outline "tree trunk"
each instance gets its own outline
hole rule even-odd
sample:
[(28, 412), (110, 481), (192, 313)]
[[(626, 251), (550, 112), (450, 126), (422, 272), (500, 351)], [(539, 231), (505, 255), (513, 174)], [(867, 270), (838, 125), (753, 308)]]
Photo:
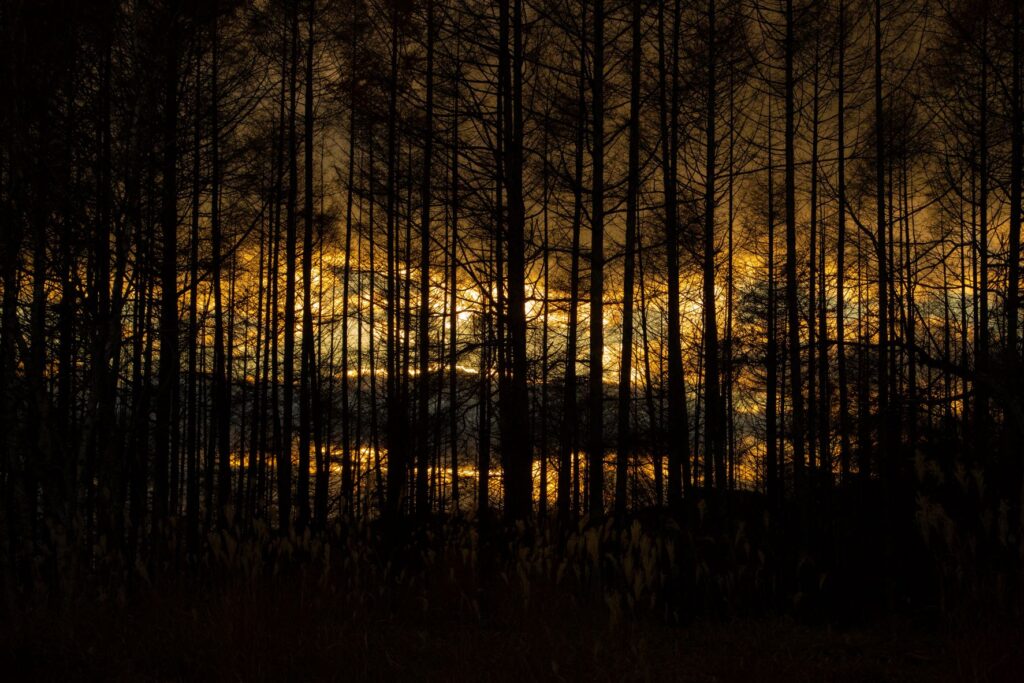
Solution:
[(846, 15), (845, 0), (839, 0), (839, 34), (837, 99), (837, 179), (838, 189), (836, 272), (836, 345), (839, 398), (840, 473), (844, 483), (848, 482), (851, 468), (850, 415), (845, 330), (845, 284), (846, 230), (846, 192), (845, 169), (846, 152), (845, 139), (845, 79)]
[(725, 489), (725, 458), (724, 417), (721, 402), (717, 316), (715, 289), (716, 126), (716, 14), (715, 0), (709, 0), (707, 9), (708, 29), (708, 71), (706, 85), (706, 136), (704, 217), (703, 292), (704, 306), (705, 376), (704, 380), (706, 417), (704, 439), (705, 447), (706, 477), (712, 486), (716, 483), (719, 488)]
[(681, 0), (674, 0), (671, 52), (672, 60), (671, 87), (667, 82), (666, 54), (664, 42), (664, 16), (666, 8), (663, 2), (659, 14), (659, 68), (661, 101), (660, 119), (665, 216), (668, 286), (668, 409), (669, 413), (668, 476), (668, 502), (671, 508), (677, 507), (690, 486), (690, 470), (688, 420), (681, 346), (681, 324), (679, 278), (679, 249), (677, 185), (678, 122), (679, 100), (679, 50), (681, 23)]
[(590, 415), (588, 453), (588, 471), (590, 486), (589, 510), (592, 518), (600, 518), (603, 514), (603, 461), (604, 455), (603, 432), (603, 357), (604, 345), (603, 322), (604, 214), (604, 15), (603, 0), (594, 0), (592, 114), (593, 136), (592, 204), (590, 305), (589, 372), (589, 407)]
[(788, 336), (790, 375), (789, 385), (792, 403), (791, 438), (793, 447), (794, 487), (797, 496), (803, 496), (805, 458), (803, 385), (802, 380), (800, 350), (800, 332), (797, 287), (796, 254), (796, 207), (795, 198), (796, 176), (794, 127), (795, 112), (794, 95), (795, 85), (793, 69), (794, 51), (794, 24), (792, 0), (787, 0), (786, 11), (785, 67), (785, 162), (786, 170), (785, 191), (786, 213), (786, 299), (788, 322)]
[(177, 141), (179, 30), (176, 1), (170, 3), (166, 38), (165, 73), (163, 112), (163, 147), (162, 156), (163, 190), (161, 216), (162, 237), (159, 377), (153, 487), (153, 512), (154, 534), (160, 534), (159, 528), (167, 512), (168, 496), (168, 469), (170, 460), (172, 435), (177, 429), (177, 398), (179, 375), (177, 291)]
[(632, 444), (629, 414), (632, 385), (634, 278), (636, 255), (635, 237), (639, 212), (640, 80), (642, 7), (639, 0), (632, 0), (629, 136), (626, 222), (621, 355), (618, 392), (618, 435), (616, 469), (615, 514), (621, 519), (626, 513), (628, 464), (632, 453)]
[(423, 169), (421, 177), (420, 274), (419, 290), (418, 391), (418, 422), (417, 437), (418, 441), (416, 493), (416, 510), (421, 516), (428, 514), (427, 491), (429, 460), (429, 408), (428, 404), (429, 386), (429, 366), (430, 284), (429, 278), (431, 226), (431, 179), (433, 156), (433, 123), (434, 105), (433, 101), (434, 25), (434, 5), (432, 0), (426, 0), (426, 103), (423, 158)]

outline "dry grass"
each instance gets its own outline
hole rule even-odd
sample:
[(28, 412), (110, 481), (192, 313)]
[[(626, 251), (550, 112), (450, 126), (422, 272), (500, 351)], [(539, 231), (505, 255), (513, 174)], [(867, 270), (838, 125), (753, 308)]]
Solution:
[(777, 590), (762, 554), (742, 534), (697, 542), (685, 534), (650, 534), (635, 523), (626, 528), (583, 528), (566, 538), (497, 530), (483, 542), (474, 524), (456, 524), (388, 530), (361, 525), (319, 536), (277, 537), (262, 529), (208, 535), (202, 559), (183, 564), (181, 553), (164, 552), (164, 563), (139, 564), (101, 585), (97, 580), (30, 606), (7, 607), (0, 622), (0, 670), (7, 680), (184, 681), (474, 680), (699, 681), (1013, 681), (1024, 668), (1024, 634), (1018, 626), (996, 626), (974, 615), (970, 628), (954, 629), (948, 617), (886, 617), (876, 610), (843, 628), (826, 626), (831, 620), (814, 611), (769, 607), (761, 597)]
[(926, 633), (907, 624), (841, 630), (803, 625), (784, 618), (701, 622), (675, 628), (651, 620), (628, 620), (612, 626), (605, 611), (594, 606), (573, 606), (571, 598), (552, 599), (516, 615), (501, 607), (495, 617), (479, 619), (455, 605), (439, 603), (388, 609), (386, 599), (354, 609), (350, 600), (328, 594), (312, 595), (289, 582), (269, 583), (255, 592), (247, 588), (188, 591), (180, 588), (148, 591), (126, 605), (82, 603), (59, 615), (25, 615), (3, 633), (2, 670), (13, 674), (8, 680), (178, 681), (185, 680), (291, 681), (334, 680), (840, 681), (1010, 681), (1024, 664), (1019, 631), (998, 631), (957, 635)]

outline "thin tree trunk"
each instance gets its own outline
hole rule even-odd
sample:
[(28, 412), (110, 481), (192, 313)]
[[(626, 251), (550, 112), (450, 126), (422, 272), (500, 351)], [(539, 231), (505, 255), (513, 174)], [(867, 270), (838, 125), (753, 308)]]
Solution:
[(618, 394), (618, 435), (616, 469), (615, 515), (622, 519), (626, 510), (628, 464), (632, 454), (632, 443), (629, 414), (632, 384), (634, 281), (636, 254), (635, 238), (639, 211), (640, 79), (642, 10), (640, 0), (632, 0), (631, 41), (629, 137), (626, 222), (625, 261), (623, 281), (623, 302), (621, 354)]
[(314, 2), (310, 0), (307, 22), (308, 42), (305, 57), (303, 143), (304, 169), (304, 228), (302, 254), (302, 321), (300, 389), (299, 463), (297, 499), (299, 528), (305, 527), (310, 521), (310, 458), (311, 436), (315, 450), (314, 463), (317, 478), (321, 477), (323, 469), (322, 457), (317, 444), (319, 440), (314, 433), (319, 431), (319, 381), (314, 332), (312, 302), (312, 267), (314, 220), (313, 157), (313, 54), (314, 46), (313, 25)]
[(664, 190), (668, 287), (668, 409), (669, 413), (668, 484), (668, 502), (670, 507), (677, 507), (690, 486), (690, 470), (688, 420), (681, 350), (679, 271), (679, 247), (677, 189), (678, 118), (679, 102), (679, 53), (681, 14), (681, 0), (674, 1), (671, 49), (672, 62), (671, 87), (668, 83), (664, 34), (664, 16), (666, 8), (663, 1), (659, 14), (659, 34), (660, 118), (663, 184)]
[(153, 487), (153, 533), (159, 535), (163, 520), (167, 513), (168, 495), (168, 468), (171, 457), (173, 434), (177, 429), (179, 373), (177, 289), (177, 141), (179, 30), (176, 2), (170, 2), (166, 40), (163, 127), (163, 147), (162, 156), (163, 190), (161, 216), (162, 239), (159, 376)]
[(460, 498), (457, 407), (458, 403), (458, 374), (457, 370), (458, 318), (457, 300), (458, 270), (457, 250), (459, 237), (459, 220), (460, 174), (459, 159), (460, 149), (459, 126), (459, 84), (461, 76), (461, 64), (457, 61), (452, 84), (452, 122), (451, 185), (450, 189), (451, 205), (451, 237), (449, 261), (450, 272), (449, 349), (449, 404), (450, 416), (449, 429), (451, 469), (451, 491), (453, 510), (456, 515), (461, 513)]
[(558, 517), (562, 524), (567, 523), (570, 517), (572, 494), (571, 489), (574, 481), (572, 461), (575, 450), (575, 441), (577, 414), (577, 377), (576, 372), (579, 299), (579, 272), (582, 213), (583, 158), (585, 142), (584, 95), (584, 42), (580, 41), (579, 70), (577, 79), (577, 98), (578, 116), (575, 129), (576, 135), (574, 157), (572, 238), (570, 260), (570, 291), (566, 346), (566, 363), (563, 385), (563, 411), (560, 440), (558, 479)]
[(846, 11), (845, 0), (839, 0), (839, 36), (837, 98), (837, 173), (838, 195), (836, 268), (836, 343), (839, 401), (840, 471), (844, 483), (848, 481), (851, 468), (850, 415), (845, 330), (845, 304), (846, 202), (845, 162), (846, 157), (845, 134), (845, 83)]
[[(989, 276), (988, 253), (989, 230), (988, 215), (989, 188), (988, 131), (988, 85), (987, 14), (983, 14), (982, 23), (980, 64), (979, 121), (978, 141), (979, 149), (979, 190), (978, 197), (979, 229), (977, 242), (978, 258), (978, 288), (979, 314), (975, 339), (975, 372), (982, 377), (975, 384), (975, 447), (978, 454), (986, 453), (988, 448), (989, 412), (988, 384), (984, 377), (988, 370), (989, 338)], [(987, 8), (982, 8), (982, 13), (987, 13)]]
[[(355, 94), (355, 81), (353, 80), (348, 126), (348, 164), (346, 195), (346, 212), (344, 246), (345, 262), (343, 270), (342, 295), (342, 345), (341, 354), (342, 394), (341, 398), (342, 448), (342, 470), (341, 491), (342, 503), (339, 509), (343, 514), (352, 515), (354, 511), (351, 423), (349, 361), (349, 332), (352, 263), (353, 187), (355, 180), (356, 109)], [(356, 53), (355, 30), (353, 34), (351, 46), (353, 60)], [(357, 394), (361, 388), (361, 375), (357, 373)], [(357, 454), (361, 453), (361, 445), (357, 439), (356, 444)], [(361, 334), (357, 334), (357, 339), (361, 339)]]
[(1006, 310), (1007, 347), (1014, 358), (1018, 355), (1020, 295), (1020, 253), (1022, 169), (1024, 153), (1024, 119), (1021, 100), (1022, 79), (1021, 6), (1020, 2), (1012, 2), (1012, 63), (1011, 86), (1011, 153), (1009, 228)]
[(884, 120), (882, 82), (882, 53), (881, 0), (875, 0), (874, 11), (874, 110), (876, 205), (877, 227), (876, 240), (878, 315), (878, 377), (877, 406), (880, 453), (884, 459), (879, 465), (888, 467), (889, 425), (888, 329), (888, 275), (886, 249), (885, 156)]
[(387, 235), (386, 256), (388, 261), (386, 297), (387, 329), (386, 345), (387, 381), (386, 389), (388, 466), (387, 471), (387, 514), (392, 517), (401, 514), (406, 493), (406, 469), (405, 434), (406, 430), (404, 397), (400, 393), (402, 388), (399, 337), (397, 265), (398, 252), (397, 227), (398, 196), (397, 179), (398, 156), (397, 151), (397, 117), (399, 38), (398, 7), (393, 7), (390, 11), (391, 34), (387, 132), (387, 154), (386, 209)]
[(588, 452), (588, 471), (590, 486), (589, 510), (592, 518), (600, 518), (603, 514), (603, 462), (604, 454), (603, 431), (603, 354), (604, 348), (603, 319), (604, 216), (604, 0), (594, 0), (592, 99), (592, 124), (593, 128), (592, 159), (591, 259), (589, 345), (589, 408), (590, 414)]
[(774, 182), (774, 145), (772, 110), (772, 103), (769, 99), (768, 108), (768, 134), (767, 194), (768, 250), (767, 263), (766, 360), (766, 405), (765, 409), (766, 431), (766, 490), (770, 505), (775, 508), (781, 503), (782, 497), (780, 478), (780, 461), (777, 436), (778, 370), (776, 287), (775, 280), (775, 225)]
[(786, 12), (785, 67), (785, 155), (786, 249), (786, 301), (788, 321), (788, 335), (791, 399), (792, 403), (791, 440), (793, 446), (794, 488), (798, 497), (803, 495), (805, 458), (803, 386), (800, 353), (800, 332), (797, 287), (796, 254), (796, 204), (795, 200), (796, 180), (795, 147), (795, 85), (793, 67), (795, 46), (794, 41), (794, 22), (792, 0), (787, 0)]
[[(298, 181), (297, 158), (297, 80), (298, 58), (298, 5), (296, 0), (292, 10), (290, 35), (291, 49), (289, 81), (288, 146), (287, 160), (288, 168), (288, 185), (286, 207), (286, 276), (284, 329), (284, 345), (282, 441), (279, 465), (279, 498), (278, 502), (282, 532), (291, 527), (291, 478), (293, 443), (294, 377), (295, 314), (297, 238), (297, 185)], [(298, 503), (301, 508), (303, 484), (306, 483), (308, 497), (308, 460), (305, 475), (300, 453), (297, 476), (298, 490)]]
[(434, 113), (433, 90), (434, 39), (435, 33), (433, 0), (426, 0), (426, 106), (424, 130), (423, 169), (421, 177), (421, 198), (419, 310), (418, 371), (419, 397), (418, 406), (419, 410), (417, 436), (418, 442), (416, 492), (416, 509), (419, 516), (429, 513), (427, 501), (427, 487), (429, 440), (428, 435), (430, 430), (428, 401), (429, 387), (430, 265), (431, 213), (431, 178), (433, 159), (433, 117)]
[(716, 166), (716, 9), (715, 0), (709, 0), (707, 9), (708, 29), (708, 71), (706, 85), (706, 137), (704, 214), (703, 285), (704, 313), (705, 417), (704, 443), (705, 447), (706, 479), (711, 486), (726, 487), (724, 421), (721, 397), (716, 299), (715, 294), (715, 242)]
[(212, 451), (216, 454), (217, 474), (218, 519), (225, 524), (225, 513), (230, 502), (231, 482), (229, 434), (230, 416), (230, 400), (228, 388), (224, 312), (222, 289), (222, 247), (223, 239), (220, 212), (220, 178), (221, 172), (219, 148), (220, 133), (219, 126), (219, 39), (216, 15), (212, 26), (211, 87), (211, 272), (214, 302), (214, 374), (213, 400), (211, 406), (211, 420), (213, 434), (211, 440)]
[(186, 521), (189, 552), (194, 554), (198, 551), (199, 533), (199, 470), (197, 353), (198, 341), (198, 283), (201, 194), (202, 190), (201, 167), (201, 143), (202, 99), (201, 54), (197, 49), (195, 75), (195, 115), (193, 137), (193, 181), (189, 268), (188, 330), (187, 335), (188, 345), (186, 451)]

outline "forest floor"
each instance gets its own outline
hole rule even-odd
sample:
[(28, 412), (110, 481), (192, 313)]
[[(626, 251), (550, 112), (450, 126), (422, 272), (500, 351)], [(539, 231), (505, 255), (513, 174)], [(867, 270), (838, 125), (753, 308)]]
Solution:
[(979, 625), (963, 631), (898, 618), (841, 628), (780, 617), (698, 621), (675, 627), (651, 618), (611, 620), (604, 605), (581, 605), (569, 596), (540, 596), (526, 609), (495, 606), (493, 618), (481, 619), (479, 608), (447, 595), (400, 602), (387, 595), (356, 603), (330, 590), (279, 579), (256, 588), (245, 583), (136, 590), (131, 599), (81, 600), (66, 608), (7, 614), (0, 622), (0, 676), (9, 681), (189, 681), (450, 680), (723, 681), (1016, 681), (1024, 667), (1024, 632), (1016, 628)]

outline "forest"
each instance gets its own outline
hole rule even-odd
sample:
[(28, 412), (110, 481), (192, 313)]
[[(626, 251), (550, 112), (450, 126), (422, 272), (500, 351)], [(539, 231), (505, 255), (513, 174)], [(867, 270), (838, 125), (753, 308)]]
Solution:
[(1024, 5), (1014, 0), (2, 0), (0, 15), (0, 665), (18, 680), (397, 680), (1012, 680), (1024, 662), (1024, 351), (1021, 336), (1021, 236), (1024, 151)]

